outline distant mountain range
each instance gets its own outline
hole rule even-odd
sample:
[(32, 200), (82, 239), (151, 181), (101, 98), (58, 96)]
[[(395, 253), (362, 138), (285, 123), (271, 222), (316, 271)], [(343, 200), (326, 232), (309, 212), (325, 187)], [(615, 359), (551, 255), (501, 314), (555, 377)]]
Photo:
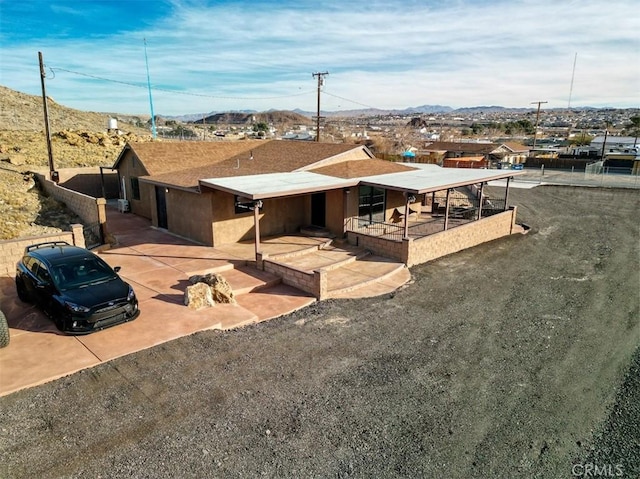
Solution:
[[(349, 110), (331, 111), (321, 111), (321, 115), (327, 117), (365, 117), (391, 115), (397, 115), (404, 116), (414, 114), (418, 115), (431, 114), (457, 114), (462, 115), (477, 114), (508, 113), (522, 113), (536, 110), (533, 108), (508, 108), (494, 105), (488, 106), (465, 107), (456, 109), (448, 106), (438, 105), (420, 105), (422, 106), (410, 107), (403, 109), (382, 109), (370, 108)], [(178, 115), (178, 116), (163, 116), (163, 118), (176, 120), (184, 122), (196, 122), (204, 118), (208, 118), (223, 114), (232, 114), (249, 115), (262, 113), (266, 114), (278, 111), (282, 114), (282, 111), (272, 109), (265, 112), (259, 112), (255, 110), (214, 111), (207, 113)], [(290, 111), (308, 118), (315, 117), (316, 112), (308, 111), (300, 109), (295, 109)], [(595, 110), (599, 108), (587, 107), (580, 107), (571, 109), (574, 111)]]

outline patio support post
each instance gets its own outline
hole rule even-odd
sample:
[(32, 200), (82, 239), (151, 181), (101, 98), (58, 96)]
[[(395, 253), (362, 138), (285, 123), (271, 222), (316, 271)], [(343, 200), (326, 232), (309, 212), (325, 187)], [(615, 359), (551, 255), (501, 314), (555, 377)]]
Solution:
[(409, 196), (410, 196), (408, 192), (404, 192), (405, 200), (404, 222), (404, 229), (403, 238), (406, 239), (408, 238), (408, 227), (409, 205)]
[(436, 212), (434, 210), (435, 198), (435, 192), (434, 190), (431, 194), (431, 210), (432, 214)]
[(262, 201), (258, 200), (253, 203), (254, 217), (255, 242), (255, 255), (256, 263), (258, 260), (258, 255), (260, 252), (260, 240), (259, 217), (259, 211), (262, 206)]
[(512, 177), (507, 177), (506, 188), (505, 193), (504, 206), (504, 210), (505, 212), (508, 208), (508, 203), (509, 187), (510, 185), (509, 184)]
[(477, 220), (480, 220), (482, 216), (483, 193), (483, 191), (485, 183), (481, 182), (480, 186), (479, 195), (479, 199), (477, 215)]
[(445, 232), (448, 228), (449, 216), (449, 200), (451, 189), (447, 189), (446, 197), (445, 202), (445, 211), (444, 228)]

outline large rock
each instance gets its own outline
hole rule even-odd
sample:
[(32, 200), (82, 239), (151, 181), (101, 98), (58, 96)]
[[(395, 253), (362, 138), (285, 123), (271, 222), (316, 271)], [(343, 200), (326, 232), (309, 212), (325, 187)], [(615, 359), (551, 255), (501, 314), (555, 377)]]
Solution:
[(191, 309), (199, 309), (213, 306), (215, 303), (213, 299), (211, 287), (204, 283), (196, 283), (186, 288), (184, 296), (184, 303)]
[(216, 273), (209, 273), (204, 275), (194, 275), (189, 278), (189, 282), (194, 285), (200, 283), (206, 284), (210, 287), (213, 301), (217, 303), (236, 303), (235, 297), (231, 287), (224, 277)]

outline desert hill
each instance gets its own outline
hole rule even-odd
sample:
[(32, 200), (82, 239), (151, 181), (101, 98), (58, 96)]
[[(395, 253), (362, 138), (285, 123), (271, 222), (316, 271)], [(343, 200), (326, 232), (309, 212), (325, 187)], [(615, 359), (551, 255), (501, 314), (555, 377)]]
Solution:
[(280, 128), (289, 128), (295, 125), (307, 125), (311, 124), (311, 120), (307, 117), (291, 111), (280, 111), (274, 110), (272, 111), (251, 113), (239, 112), (216, 113), (208, 116), (202, 120), (195, 120), (190, 123), (222, 124), (229, 125), (249, 125), (254, 122), (264, 122), (268, 124), (273, 124)]
[[(41, 97), (22, 93), (0, 86), (0, 240), (41, 234), (67, 228), (70, 222), (80, 222), (63, 206), (52, 199), (44, 197), (35, 187), (29, 171), (48, 168), (48, 158), (42, 101)], [(136, 126), (135, 121), (144, 126), (143, 119), (102, 113), (85, 112), (65, 107), (50, 99), (48, 103), (53, 155), (56, 169), (85, 166), (112, 166), (126, 142), (146, 141), (151, 139), (148, 129)], [(121, 133), (107, 132), (108, 118), (116, 118)]]
[[(106, 130), (109, 118), (117, 118), (119, 128), (124, 131), (140, 135), (148, 134), (149, 130), (143, 124), (149, 119), (136, 116), (81, 111), (66, 107), (55, 102), (54, 98), (48, 97), (48, 104), (50, 125), (51, 131), (70, 130), (80, 131), (84, 130), (97, 132)], [(0, 130), (25, 131), (44, 131), (44, 117), (42, 100), (41, 96), (25, 94), (0, 85)]]

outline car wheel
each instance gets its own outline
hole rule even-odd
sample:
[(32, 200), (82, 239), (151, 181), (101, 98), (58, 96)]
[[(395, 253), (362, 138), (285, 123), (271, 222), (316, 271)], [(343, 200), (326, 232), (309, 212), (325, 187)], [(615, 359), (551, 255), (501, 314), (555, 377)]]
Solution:
[(24, 302), (31, 302), (29, 295), (26, 289), (22, 280), (17, 278), (16, 279), (16, 288), (19, 299)]
[(3, 348), (9, 345), (10, 339), (9, 329), (7, 321), (4, 314), (0, 309), (0, 348)]

